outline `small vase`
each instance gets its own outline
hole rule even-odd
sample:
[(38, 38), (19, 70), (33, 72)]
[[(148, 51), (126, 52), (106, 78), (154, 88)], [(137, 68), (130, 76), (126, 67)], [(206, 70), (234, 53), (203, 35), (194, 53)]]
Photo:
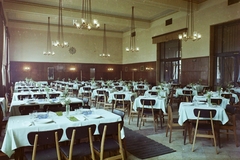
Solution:
[(207, 102), (210, 107), (211, 103), (211, 98), (208, 98), (207, 101)]
[(66, 105), (66, 116), (69, 117), (70, 107), (70, 105)]

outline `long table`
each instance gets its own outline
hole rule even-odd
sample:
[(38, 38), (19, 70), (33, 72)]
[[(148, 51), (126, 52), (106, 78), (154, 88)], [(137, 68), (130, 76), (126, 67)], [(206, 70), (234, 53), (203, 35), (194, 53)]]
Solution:
[[(38, 99), (34, 100), (34, 103), (32, 103), (32, 100), (30, 104), (28, 100), (22, 100), (12, 101), (9, 112), (10, 112), (10, 116), (14, 116), (21, 115), (20, 111), (19, 110), (19, 106), (24, 105), (26, 106), (31, 105), (36, 105), (36, 104), (40, 106), (41, 109), (43, 109), (43, 106), (47, 104), (60, 104), (60, 101), (56, 99)], [(84, 102), (80, 99), (73, 97), (69, 98), (71, 99), (71, 103), (82, 103)]]
[[(74, 126), (83, 126), (92, 124), (96, 124), (97, 126), (101, 123), (107, 123), (121, 121), (121, 117), (108, 111), (101, 109), (96, 109), (90, 115), (86, 115), (79, 113), (73, 112), (75, 111), (70, 112), (70, 117), (74, 116), (77, 120), (78, 121), (71, 121), (69, 117), (64, 116), (65, 115), (63, 112), (63, 116), (59, 116), (56, 113), (52, 112), (49, 113), (49, 117), (48, 119), (52, 120), (51, 122), (47, 123), (42, 123), (41, 120), (34, 118), (29, 115), (23, 116), (14, 116), (9, 118), (5, 136), (3, 142), (1, 150), (3, 152), (10, 157), (15, 151), (17, 149), (21, 147), (30, 146), (30, 145), (27, 138), (27, 134), (32, 131), (38, 131), (51, 130), (59, 128), (61, 128), (64, 130), (69, 127)], [(63, 141), (68, 140), (66, 136), (65, 131), (60, 141)], [(97, 129), (96, 130), (94, 134), (96, 135), (99, 133)], [(124, 138), (124, 131), (122, 131), (122, 138)]]

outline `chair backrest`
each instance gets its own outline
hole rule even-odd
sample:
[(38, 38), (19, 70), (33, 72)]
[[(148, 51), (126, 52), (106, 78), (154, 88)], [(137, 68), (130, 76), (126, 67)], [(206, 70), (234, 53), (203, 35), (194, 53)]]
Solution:
[(113, 113), (120, 116), (122, 120), (121, 126), (123, 126), (124, 122), (124, 120), (125, 112), (121, 110), (115, 109), (113, 109), (112, 113)]
[(37, 99), (45, 99), (46, 98), (46, 94), (34, 94), (33, 97)]
[(53, 94), (49, 94), (49, 98), (51, 99), (56, 98), (60, 96), (60, 93), (51, 93)]
[(84, 126), (68, 127), (66, 130), (66, 134), (68, 139), (72, 139), (72, 134), (74, 129), (75, 131), (75, 133), (74, 140), (78, 140), (86, 138), (90, 137), (89, 136), (89, 128), (91, 128), (91, 134), (93, 135), (96, 129), (96, 125), (94, 124), (90, 125)]
[(156, 100), (154, 99), (141, 99), (140, 101), (143, 106), (146, 105), (150, 106), (154, 106), (156, 102)]
[(137, 85), (137, 88), (140, 89), (144, 89), (144, 85)]
[(216, 105), (220, 105), (222, 103), (222, 99), (221, 98), (217, 99), (219, 98), (211, 98), (211, 103)]
[(91, 87), (83, 87), (83, 90), (86, 91), (91, 91)]
[(114, 94), (114, 98), (120, 100), (124, 100), (125, 98), (125, 94)]
[[(100, 123), (98, 126), (98, 130), (100, 134), (100, 135), (104, 135), (105, 134), (106, 136), (113, 135), (117, 135), (118, 133), (118, 124), (120, 124), (120, 130), (121, 128), (121, 122), (112, 122), (110, 123)], [(108, 127), (105, 127), (106, 126)]]
[(220, 95), (223, 97), (229, 99), (232, 97), (232, 94), (227, 94), (225, 93)]
[(158, 95), (158, 92), (156, 91), (149, 91), (148, 93), (151, 95)]
[(40, 107), (39, 105), (26, 105), (28, 106), (24, 105), (20, 105), (22, 106), (19, 106), (19, 111), (21, 114), (22, 115), (28, 115), (28, 114), (33, 112), (35, 110), (39, 111)]
[(183, 92), (182, 90), (183, 94), (187, 94), (191, 95), (192, 94), (192, 90), (183, 90)]
[(36, 153), (37, 147), (38, 146), (45, 146), (55, 144), (56, 152), (58, 159), (59, 160), (61, 159), (60, 155), (59, 146), (59, 142), (63, 134), (63, 130), (61, 129), (54, 129), (56, 130), (40, 131), (32, 132), (28, 133), (27, 137), (30, 144), (33, 145), (33, 150), (32, 159), (35, 160)]
[(73, 111), (76, 109), (78, 109), (83, 106), (82, 102), (78, 102), (80, 103), (70, 103), (70, 110)]
[(236, 107), (231, 105), (227, 105), (225, 110), (227, 113), (234, 114), (236, 113)]
[(121, 86), (116, 86), (115, 89), (117, 89), (119, 91), (123, 90), (123, 87)]
[(43, 107), (45, 112), (49, 111), (56, 112), (61, 111), (65, 111), (65, 107), (64, 107), (60, 104), (45, 104), (47, 105), (43, 105), (45, 106)]
[(106, 91), (104, 90), (97, 90), (97, 94), (104, 95)]
[(195, 116), (201, 118), (211, 118), (215, 117), (216, 113), (216, 110), (212, 109), (201, 109), (195, 108), (193, 111)]
[(31, 95), (30, 94), (24, 95), (20, 94), (22, 95), (18, 95), (18, 100), (22, 100), (26, 98), (30, 99), (31, 97)]

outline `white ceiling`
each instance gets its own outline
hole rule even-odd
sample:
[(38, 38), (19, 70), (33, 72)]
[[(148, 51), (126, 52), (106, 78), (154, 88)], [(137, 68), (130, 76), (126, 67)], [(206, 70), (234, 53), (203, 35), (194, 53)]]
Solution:
[[(179, 11), (186, 11), (187, 5), (187, 0), (92, 0), (92, 18), (98, 20), (100, 24), (100, 29), (103, 29), (104, 22), (108, 31), (118, 32), (122, 33), (130, 30), (131, 17), (132, 11), (132, 6), (134, 6), (135, 23), (135, 27), (144, 29), (149, 28), (151, 22), (158, 19), (163, 18)], [(59, 0), (3, 0), (3, 5), (6, 16), (8, 22), (20, 23), (25, 24), (47, 24), (47, 17), (51, 17), (51, 25), (58, 25), (58, 10)], [(64, 26), (69, 27), (74, 27), (72, 23), (73, 19), (81, 20), (81, 6), (82, 0), (63, 0), (63, 22)], [(199, 7), (197, 5), (207, 0), (193, 0), (196, 1), (195, 8)]]

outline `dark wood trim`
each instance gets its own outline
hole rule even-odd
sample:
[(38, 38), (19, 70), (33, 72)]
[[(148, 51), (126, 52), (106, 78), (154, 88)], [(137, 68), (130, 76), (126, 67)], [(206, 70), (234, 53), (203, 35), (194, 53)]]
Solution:
[(182, 29), (170, 32), (160, 35), (152, 37), (152, 43), (155, 44), (168, 41), (176, 39), (178, 39), (178, 35), (184, 33), (182, 32), (186, 32), (187, 30), (187, 28), (183, 28), (185, 29)]

